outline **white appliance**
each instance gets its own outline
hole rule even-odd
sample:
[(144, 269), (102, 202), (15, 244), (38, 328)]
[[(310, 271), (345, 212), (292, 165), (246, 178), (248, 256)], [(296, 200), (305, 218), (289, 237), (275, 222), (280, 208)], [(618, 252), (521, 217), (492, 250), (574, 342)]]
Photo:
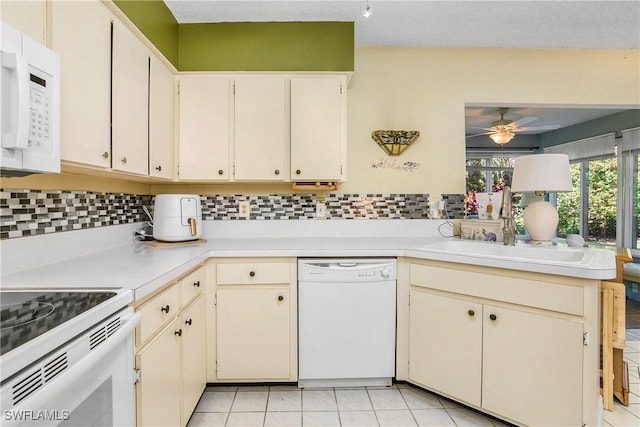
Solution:
[(395, 259), (298, 259), (299, 311), (299, 387), (336, 387), (390, 385), (395, 373), (396, 314), (396, 288), (397, 264)]
[(34, 290), (20, 290), (2, 291), (0, 334), (2, 338), (0, 364), (2, 378), (0, 387), (2, 411), (0, 423), (4, 426), (135, 426), (134, 359), (133, 332), (141, 317), (126, 305), (132, 300), (131, 290), (75, 290), (66, 291)]
[(162, 241), (173, 242), (196, 240), (202, 236), (202, 218), (200, 197), (198, 195), (182, 194), (164, 194), (155, 196), (153, 222), (153, 235), (154, 239)]
[(0, 176), (23, 176), (35, 173), (60, 173), (60, 60), (57, 54), (4, 23), (0, 23), (1, 27), (1, 87), (0, 85), (1, 113), (0, 131), (1, 137)]

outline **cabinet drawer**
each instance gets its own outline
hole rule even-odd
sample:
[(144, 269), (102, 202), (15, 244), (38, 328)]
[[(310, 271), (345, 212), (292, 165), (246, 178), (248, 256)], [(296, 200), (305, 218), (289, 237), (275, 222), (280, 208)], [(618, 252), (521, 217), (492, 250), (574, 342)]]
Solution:
[(475, 271), (462, 270), (424, 265), (412, 264), (410, 270), (412, 285), (420, 286), (443, 291), (452, 292), (532, 307), (578, 315), (583, 315), (584, 307), (584, 294), (583, 287), (545, 281)]
[(271, 263), (265, 262), (255, 262), (253, 263), (222, 263), (217, 265), (216, 273), (217, 275), (217, 284), (261, 284), (290, 283), (290, 263), (276, 262)]
[(136, 345), (140, 346), (157, 331), (157, 330), (178, 313), (179, 305), (179, 290), (178, 286), (173, 286), (168, 289), (141, 307), (139, 311), (142, 313), (142, 319), (136, 334)]
[(205, 280), (205, 268), (200, 267), (178, 281), (181, 293), (181, 307), (185, 307), (199, 295), (200, 295), (204, 288)]

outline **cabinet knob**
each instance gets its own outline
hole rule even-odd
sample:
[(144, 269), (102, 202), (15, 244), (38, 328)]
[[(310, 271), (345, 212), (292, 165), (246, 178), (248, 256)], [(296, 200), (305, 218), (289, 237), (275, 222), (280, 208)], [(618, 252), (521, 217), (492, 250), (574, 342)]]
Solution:
[(169, 313), (170, 309), (170, 306), (168, 304), (164, 307), (161, 307), (161, 311), (167, 313)]
[(200, 281), (197, 281), (193, 283), (193, 286), (196, 287), (200, 287)]
[(192, 325), (192, 319), (189, 319), (185, 321), (185, 325), (186, 324), (190, 326)]
[(224, 173), (225, 172), (221, 169), (217, 171), (219, 172), (218, 173), (219, 175), (223, 175)]
[(127, 158), (125, 157), (124, 156), (121, 160), (122, 163), (125, 164), (127, 163)]
[(302, 174), (301, 173), (301, 170), (299, 169), (297, 169), (295, 173), (298, 175)]
[(160, 165), (158, 166), (157, 167), (156, 165), (155, 170), (160, 171), (162, 171), (162, 166)]
[(472, 317), (476, 314), (475, 313), (474, 310), (470, 310), (472, 309), (468, 310), (468, 315)]
[(275, 175), (279, 175), (280, 173), (281, 172), (277, 169), (274, 171)]
[(109, 152), (105, 151), (102, 155), (102, 157), (106, 159), (109, 158)]
[(182, 329), (180, 329), (176, 331), (175, 330), (174, 334), (180, 337), (182, 334)]
[(490, 317), (489, 315), (490, 320), (495, 321), (497, 318), (498, 317), (494, 314), (490, 314)]
[(279, 300), (277, 301), (281, 301), (280, 302), (284, 300), (284, 296), (280, 295), (279, 295), (277, 299)]
[(250, 277), (255, 277), (256, 274), (255, 271), (250, 271), (249, 274)]

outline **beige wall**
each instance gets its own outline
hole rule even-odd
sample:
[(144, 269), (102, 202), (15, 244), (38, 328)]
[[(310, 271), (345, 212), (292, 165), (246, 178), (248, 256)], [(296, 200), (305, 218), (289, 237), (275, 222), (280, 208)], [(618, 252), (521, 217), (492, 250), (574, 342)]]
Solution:
[[(341, 190), (345, 192), (426, 193), (437, 195), (444, 193), (461, 193), (465, 191), (464, 150), (464, 103), (497, 105), (547, 104), (580, 106), (588, 104), (638, 106), (640, 102), (640, 59), (638, 51), (552, 50), (389, 48), (356, 48), (355, 69), (348, 94), (348, 180)], [(371, 168), (372, 162), (387, 156), (370, 138), (371, 132), (377, 129), (418, 130), (422, 135), (400, 156), (395, 158), (399, 164), (409, 161), (421, 163), (420, 167), (411, 172)]]
[[(464, 150), (464, 103), (510, 106), (531, 104), (583, 106), (594, 105), (638, 106), (640, 102), (640, 56), (638, 51), (471, 49), (449, 49), (362, 47), (355, 50), (355, 69), (348, 93), (348, 179), (338, 191), (346, 193), (428, 193), (437, 198), (442, 193), (461, 193), (465, 191)], [(83, 177), (78, 175), (65, 175), (2, 180), (3, 188), (51, 188), (133, 193), (192, 192), (202, 194), (291, 193), (291, 184), (243, 184), (167, 185)], [(419, 130), (422, 136), (399, 157), (388, 157), (369, 137), (375, 129)], [(420, 167), (410, 172), (391, 169), (373, 169), (370, 164), (385, 158), (401, 164), (407, 161), (420, 162)]]

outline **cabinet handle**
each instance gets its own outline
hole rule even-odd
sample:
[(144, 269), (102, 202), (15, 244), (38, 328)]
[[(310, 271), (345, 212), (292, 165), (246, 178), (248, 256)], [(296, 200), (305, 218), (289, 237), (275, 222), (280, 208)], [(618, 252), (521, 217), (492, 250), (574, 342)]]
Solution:
[(468, 315), (472, 317), (476, 314), (475, 313), (474, 310), (470, 310), (472, 309), (468, 310)]
[(160, 171), (162, 170), (162, 166), (160, 165), (156, 167), (155, 166), (155, 170)]
[(217, 171), (219, 172), (218, 173), (219, 175), (223, 175), (224, 173), (225, 172), (221, 169)]
[(489, 315), (490, 320), (495, 321), (497, 318), (498, 317), (494, 314), (490, 314), (490, 317)]
[(127, 158), (125, 157), (124, 156), (121, 160), (122, 163), (125, 164), (127, 163)]
[(200, 287), (200, 281), (197, 281), (193, 283), (193, 286), (196, 287)]
[(279, 175), (280, 173), (281, 172), (277, 169), (274, 171), (275, 175)]
[(164, 307), (161, 307), (161, 311), (167, 313), (169, 313), (170, 309), (170, 306), (168, 304)]
[(255, 271), (250, 271), (249, 276), (251, 277), (255, 277), (256, 274)]
[(185, 321), (185, 325), (186, 324), (190, 326), (192, 325), (192, 319), (189, 319)]
[(279, 300), (277, 301), (281, 301), (280, 302), (284, 300), (284, 296), (280, 295), (279, 295), (277, 299)]
[(107, 152), (105, 151), (102, 155), (102, 157), (106, 159), (109, 158), (109, 152)]
[(176, 331), (175, 330), (174, 334), (180, 337), (182, 334), (182, 329), (180, 329)]
[(299, 169), (297, 169), (296, 172), (297, 175), (300, 175), (301, 174), (301, 170)]

